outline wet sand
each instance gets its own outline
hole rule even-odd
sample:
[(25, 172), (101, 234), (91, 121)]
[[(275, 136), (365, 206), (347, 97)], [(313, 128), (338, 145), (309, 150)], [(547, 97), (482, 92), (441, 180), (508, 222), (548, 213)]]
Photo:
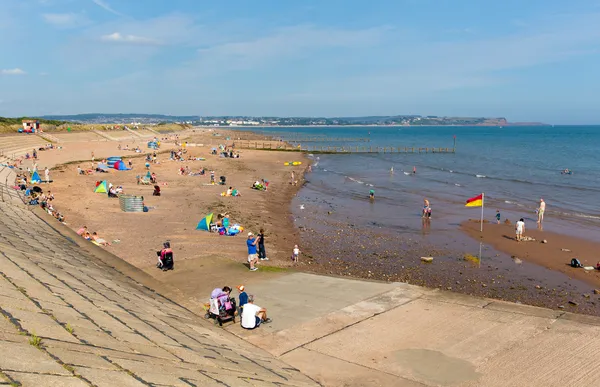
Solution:
[[(461, 228), (470, 236), (492, 246), (496, 249), (519, 259), (539, 265), (555, 271), (564, 273), (570, 277), (586, 282), (595, 287), (600, 289), (600, 270), (587, 271), (581, 268), (572, 268), (569, 264), (572, 258), (577, 258), (585, 266), (595, 266), (600, 260), (600, 243), (584, 239), (547, 231), (543, 231), (533, 228), (526, 228), (526, 236), (532, 237), (536, 241), (522, 242), (516, 242), (515, 238), (514, 225), (499, 224), (484, 224), (483, 232), (480, 232), (480, 224), (475, 221), (466, 221), (461, 224)], [(549, 243), (541, 243), (544, 239)]]
[[(337, 276), (347, 276), (389, 281), (400, 281), (432, 288), (438, 288), (478, 296), (595, 315), (600, 315), (600, 296), (594, 293), (595, 286), (588, 281), (600, 273), (585, 274), (582, 269), (577, 273), (584, 277), (570, 277), (572, 268), (564, 266), (565, 272), (554, 267), (544, 267), (522, 255), (520, 259), (513, 259), (510, 255), (496, 249), (493, 244), (469, 237), (457, 224), (444, 222), (438, 219), (432, 220), (419, 232), (409, 227), (405, 229), (389, 228), (357, 215), (353, 218), (337, 208), (331, 201), (322, 200), (319, 191), (312, 198), (309, 189), (299, 193), (292, 206), (296, 224), (301, 231), (301, 247), (303, 254), (299, 267), (303, 270)], [(431, 263), (422, 262), (421, 257), (434, 257)], [(545, 251), (535, 251), (536, 257), (543, 258)], [(543, 247), (551, 246), (550, 236), (546, 236), (549, 243)], [(420, 219), (412, 219), (409, 223), (420, 222)], [(552, 237), (555, 248), (558, 240)], [(563, 235), (565, 241), (571, 238)]]

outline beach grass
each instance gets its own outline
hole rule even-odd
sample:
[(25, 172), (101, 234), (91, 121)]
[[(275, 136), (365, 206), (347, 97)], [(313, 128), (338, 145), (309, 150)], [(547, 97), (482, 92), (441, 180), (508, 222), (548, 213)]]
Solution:
[(261, 264), (259, 267), (259, 271), (264, 272), (275, 273), (279, 273), (288, 272), (291, 270), (288, 268), (273, 266), (266, 266)]
[[(77, 132), (94, 131), (94, 130), (110, 132), (112, 130), (121, 130), (119, 129), (112, 129), (116, 126), (122, 127), (124, 124), (91, 124), (69, 123), (58, 125), (42, 124), (40, 126), (43, 131), (50, 134), (54, 133)], [(191, 128), (191, 125), (170, 123), (169, 124), (157, 125), (141, 125), (142, 128), (147, 127), (161, 133), (179, 132)], [(17, 124), (0, 124), (0, 134), (8, 134), (17, 133), (22, 126)]]

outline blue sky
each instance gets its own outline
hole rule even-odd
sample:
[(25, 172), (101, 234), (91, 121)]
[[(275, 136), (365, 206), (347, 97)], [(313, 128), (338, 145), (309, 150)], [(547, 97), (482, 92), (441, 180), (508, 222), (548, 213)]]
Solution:
[(405, 114), (475, 116), (505, 116), (512, 121), (538, 121), (575, 124), (600, 123), (600, 110), (597, 104), (600, 87), (600, 0), (578, 1), (548, 0), (366, 0), (240, 0), (216, 1), (194, 0), (0, 0), (0, 115), (8, 116), (97, 112), (123, 112), (208, 115), (343, 116)]

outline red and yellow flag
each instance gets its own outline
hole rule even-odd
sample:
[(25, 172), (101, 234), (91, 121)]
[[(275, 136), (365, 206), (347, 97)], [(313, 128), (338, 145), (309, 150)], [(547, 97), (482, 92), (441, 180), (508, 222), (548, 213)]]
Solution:
[(466, 202), (465, 206), (468, 207), (481, 207), (483, 203), (483, 194), (481, 194), (477, 196), (469, 199)]

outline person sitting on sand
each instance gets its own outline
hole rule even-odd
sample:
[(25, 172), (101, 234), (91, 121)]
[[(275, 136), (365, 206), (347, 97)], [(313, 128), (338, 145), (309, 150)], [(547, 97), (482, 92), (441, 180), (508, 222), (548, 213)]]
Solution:
[(115, 187), (111, 186), (109, 189), (108, 193), (108, 197), (111, 198), (117, 198), (118, 196)]
[(76, 233), (80, 236), (84, 236), (82, 235), (88, 231), (87, 226), (83, 225), (85, 226), (81, 227)]
[(232, 196), (233, 191), (232, 187), (229, 187), (226, 192), (225, 196)]
[(161, 196), (161, 190), (159, 186), (158, 185), (154, 185), (153, 197), (154, 196)]
[(95, 232), (93, 232), (91, 236), (91, 240), (96, 242), (98, 244), (104, 246), (110, 246), (111, 244), (109, 242), (102, 238), (98, 236), (99, 235)]
[(267, 317), (267, 311), (266, 309), (254, 304), (254, 295), (248, 295), (248, 302), (244, 306), (242, 316), (241, 326), (246, 329), (250, 330), (259, 327), (261, 323), (270, 323), (272, 320)]
[(157, 182), (157, 177), (155, 173), (153, 173), (155, 172), (151, 173), (151, 177), (150, 181), (152, 184), (156, 184)]
[(234, 188), (232, 191), (231, 196), (238, 197), (242, 196), (240, 192), (236, 189)]

